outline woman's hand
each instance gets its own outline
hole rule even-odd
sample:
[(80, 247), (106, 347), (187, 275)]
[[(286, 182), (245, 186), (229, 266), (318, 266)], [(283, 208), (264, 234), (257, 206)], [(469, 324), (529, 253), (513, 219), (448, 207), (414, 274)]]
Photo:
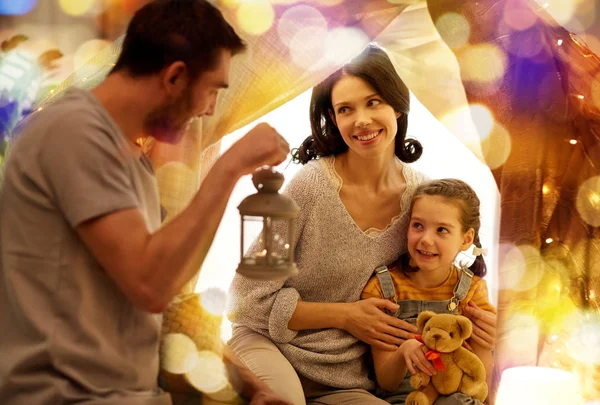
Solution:
[(465, 309), (464, 315), (468, 317), (473, 323), (473, 334), (471, 335), (471, 339), (482, 347), (493, 351), (496, 341), (496, 329), (497, 315), (491, 312), (483, 310), (477, 306), (474, 302), (470, 301)]
[(395, 312), (399, 306), (389, 300), (377, 298), (368, 298), (368, 299), (350, 303), (343, 324), (343, 329), (347, 331), (360, 340), (372, 346), (382, 350), (391, 351), (395, 350), (408, 339), (412, 339), (417, 331), (416, 326), (387, 314), (383, 311), (386, 309)]
[(435, 375), (437, 372), (434, 366), (425, 356), (425, 354), (428, 350), (426, 346), (420, 342), (414, 339), (409, 339), (401, 345), (399, 349), (403, 356), (407, 368), (413, 376), (417, 373), (417, 369), (429, 376)]

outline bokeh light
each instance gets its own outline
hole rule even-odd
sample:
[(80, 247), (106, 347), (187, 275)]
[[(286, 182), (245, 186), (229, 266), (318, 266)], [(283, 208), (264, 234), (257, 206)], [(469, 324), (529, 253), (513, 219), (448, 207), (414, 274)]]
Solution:
[(543, 5), (548, 5), (545, 8), (549, 13), (558, 23), (562, 25), (570, 21), (573, 17), (575, 13), (577, 4), (575, 0), (535, 0), (538, 4)]
[(521, 245), (519, 246), (509, 246), (507, 252), (502, 261), (499, 271), (499, 283), (500, 289), (509, 289), (515, 291), (526, 291), (531, 289), (537, 287), (544, 273), (544, 263), (541, 257), (538, 249), (531, 245)]
[(80, 16), (88, 12), (95, 4), (97, 0), (58, 0), (60, 8), (62, 9), (64, 13), (74, 16)]
[[(95, 57), (103, 50), (107, 47), (113, 45), (109, 41), (97, 39), (92, 39), (81, 44), (76, 51), (73, 56), (73, 62), (75, 70), (79, 69), (91, 59)], [(103, 65), (105, 61), (103, 61), (98, 64)]]
[(481, 104), (471, 104), (467, 110), (458, 110), (459, 117), (464, 113), (468, 113), (470, 116), (474, 124), (480, 139), (480, 140), (484, 140), (489, 136), (495, 125), (495, 120), (493, 115), (489, 108)]
[(239, 27), (246, 32), (252, 35), (258, 36), (264, 33), (270, 29), (274, 22), (275, 17), (275, 13), (271, 3), (267, 0), (254, 0), (249, 2), (242, 2), (237, 10), (236, 15)]
[(192, 386), (202, 392), (207, 393), (216, 393), (224, 389), (228, 383), (225, 366), (220, 356), (212, 351), (203, 350), (198, 353), (198, 361), (196, 366), (189, 372), (185, 374), (185, 377)]
[(361, 29), (341, 27), (330, 31), (325, 41), (326, 59), (337, 64), (346, 62), (361, 52), (366, 47), (369, 42), (369, 38)]
[(169, 333), (163, 337), (160, 347), (160, 361), (162, 369), (174, 374), (182, 374), (193, 370), (197, 364), (199, 359), (197, 347), (193, 340), (184, 334), (180, 333)]
[[(326, 30), (327, 28), (327, 21), (323, 16), (316, 8), (306, 5), (299, 5), (287, 9), (281, 16), (277, 24), (277, 31), (280, 39), (286, 46), (290, 47), (294, 37), (300, 32), (298, 31), (314, 29), (320, 35), (319, 31)], [(320, 39), (322, 43), (323, 38), (321, 35)]]
[(463, 80), (487, 83), (495, 82), (503, 78), (507, 68), (508, 60), (504, 51), (496, 45), (489, 43), (483, 43), (468, 47), (457, 56), (460, 64)]
[(508, 0), (504, 2), (503, 18), (504, 22), (511, 28), (515, 30), (522, 31), (531, 27), (537, 22), (538, 18), (534, 11), (529, 6), (527, 2), (516, 0)]
[(511, 136), (508, 131), (501, 125), (496, 122), (489, 134), (481, 143), (482, 152), (485, 160), (489, 168), (493, 170), (498, 168), (504, 164), (510, 155), (512, 146)]
[(37, 0), (0, 0), (0, 15), (20, 15), (25, 14), (32, 10), (37, 3)]
[(505, 335), (501, 345), (507, 345), (505, 353), (511, 356), (511, 359), (516, 360), (520, 358), (528, 358), (532, 352), (537, 350), (537, 343), (539, 339), (539, 329), (537, 320), (534, 316), (525, 314), (514, 314), (508, 317), (503, 327), (503, 330)]
[(448, 46), (453, 49), (459, 48), (465, 45), (469, 40), (471, 29), (468, 20), (461, 14), (449, 12), (442, 15), (435, 23), (436, 28)]
[(576, 207), (582, 219), (588, 224), (595, 227), (600, 226), (600, 176), (595, 176), (585, 181), (580, 187), (578, 193), (576, 203)]
[(290, 55), (292, 60), (295, 65), (309, 71), (320, 69), (326, 63), (326, 48), (323, 39), (327, 37), (328, 33), (326, 29), (313, 27), (307, 27), (297, 32), (291, 41), (290, 46)]
[(574, 326), (572, 327), (568, 341), (567, 351), (570, 357), (581, 363), (589, 364), (600, 365), (600, 314), (584, 313), (579, 315), (579, 318)]
[(213, 287), (200, 292), (200, 302), (203, 308), (208, 312), (213, 315), (218, 316), (222, 316), (225, 310), (227, 297), (225, 292), (219, 288)]

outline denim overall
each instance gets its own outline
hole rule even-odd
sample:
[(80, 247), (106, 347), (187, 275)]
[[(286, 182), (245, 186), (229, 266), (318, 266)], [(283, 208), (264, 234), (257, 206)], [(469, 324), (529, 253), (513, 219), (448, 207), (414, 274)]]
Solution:
[[(439, 314), (445, 313), (450, 314), (458, 314), (458, 305), (466, 296), (469, 290), (473, 274), (468, 268), (463, 267), (458, 281), (453, 290), (453, 296), (451, 299), (438, 301), (428, 300), (400, 300), (395, 302), (399, 305), (399, 308), (393, 316), (415, 325), (419, 314), (423, 311), (432, 311)], [(414, 390), (410, 385), (410, 378), (411, 374), (408, 371), (403, 381), (396, 391), (390, 392), (377, 387), (376, 395), (379, 397), (392, 404), (404, 404), (408, 394)], [(386, 266), (382, 266), (374, 270), (376, 274), (384, 295), (385, 299), (395, 300), (396, 293), (391, 276)], [(458, 393), (448, 396), (441, 396), (436, 400), (435, 405), (482, 405), (481, 402), (463, 394)]]

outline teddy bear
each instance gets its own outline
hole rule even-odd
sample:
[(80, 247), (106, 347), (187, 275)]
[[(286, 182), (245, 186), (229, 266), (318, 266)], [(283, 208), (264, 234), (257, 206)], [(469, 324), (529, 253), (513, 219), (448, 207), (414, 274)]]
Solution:
[(419, 370), (410, 379), (411, 386), (416, 390), (409, 394), (405, 403), (415, 405), (432, 405), (440, 395), (448, 395), (459, 392), (477, 399), (483, 403), (488, 393), (488, 387), (486, 381), (486, 371), (483, 363), (476, 355), (462, 346), (464, 341), (472, 335), (472, 325), (469, 319), (461, 315), (445, 314), (437, 314), (431, 311), (422, 311), (417, 318), (417, 327), (423, 334), (415, 336), (430, 350), (426, 353), (427, 359), (432, 360), (437, 370), (437, 374), (429, 376)]

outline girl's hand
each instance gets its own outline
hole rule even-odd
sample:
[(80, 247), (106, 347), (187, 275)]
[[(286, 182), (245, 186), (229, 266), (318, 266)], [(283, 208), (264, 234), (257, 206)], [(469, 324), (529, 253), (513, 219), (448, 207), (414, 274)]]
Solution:
[(425, 354), (428, 350), (426, 346), (420, 342), (414, 339), (410, 339), (403, 343), (399, 349), (402, 353), (407, 368), (413, 376), (417, 373), (417, 369), (429, 376), (437, 374), (437, 371), (434, 366), (425, 356)]
[(493, 351), (496, 341), (496, 329), (497, 315), (491, 312), (483, 310), (477, 306), (474, 302), (470, 301), (465, 309), (464, 315), (468, 317), (473, 323), (473, 332), (471, 336), (471, 339), (482, 347)]
[(387, 309), (394, 312), (398, 309), (398, 305), (386, 299), (374, 298), (368, 298), (368, 299), (350, 303), (343, 324), (343, 329), (347, 331), (360, 340), (372, 346), (382, 350), (390, 351), (394, 351), (408, 339), (412, 339), (417, 331), (416, 326), (387, 314), (383, 311)]

